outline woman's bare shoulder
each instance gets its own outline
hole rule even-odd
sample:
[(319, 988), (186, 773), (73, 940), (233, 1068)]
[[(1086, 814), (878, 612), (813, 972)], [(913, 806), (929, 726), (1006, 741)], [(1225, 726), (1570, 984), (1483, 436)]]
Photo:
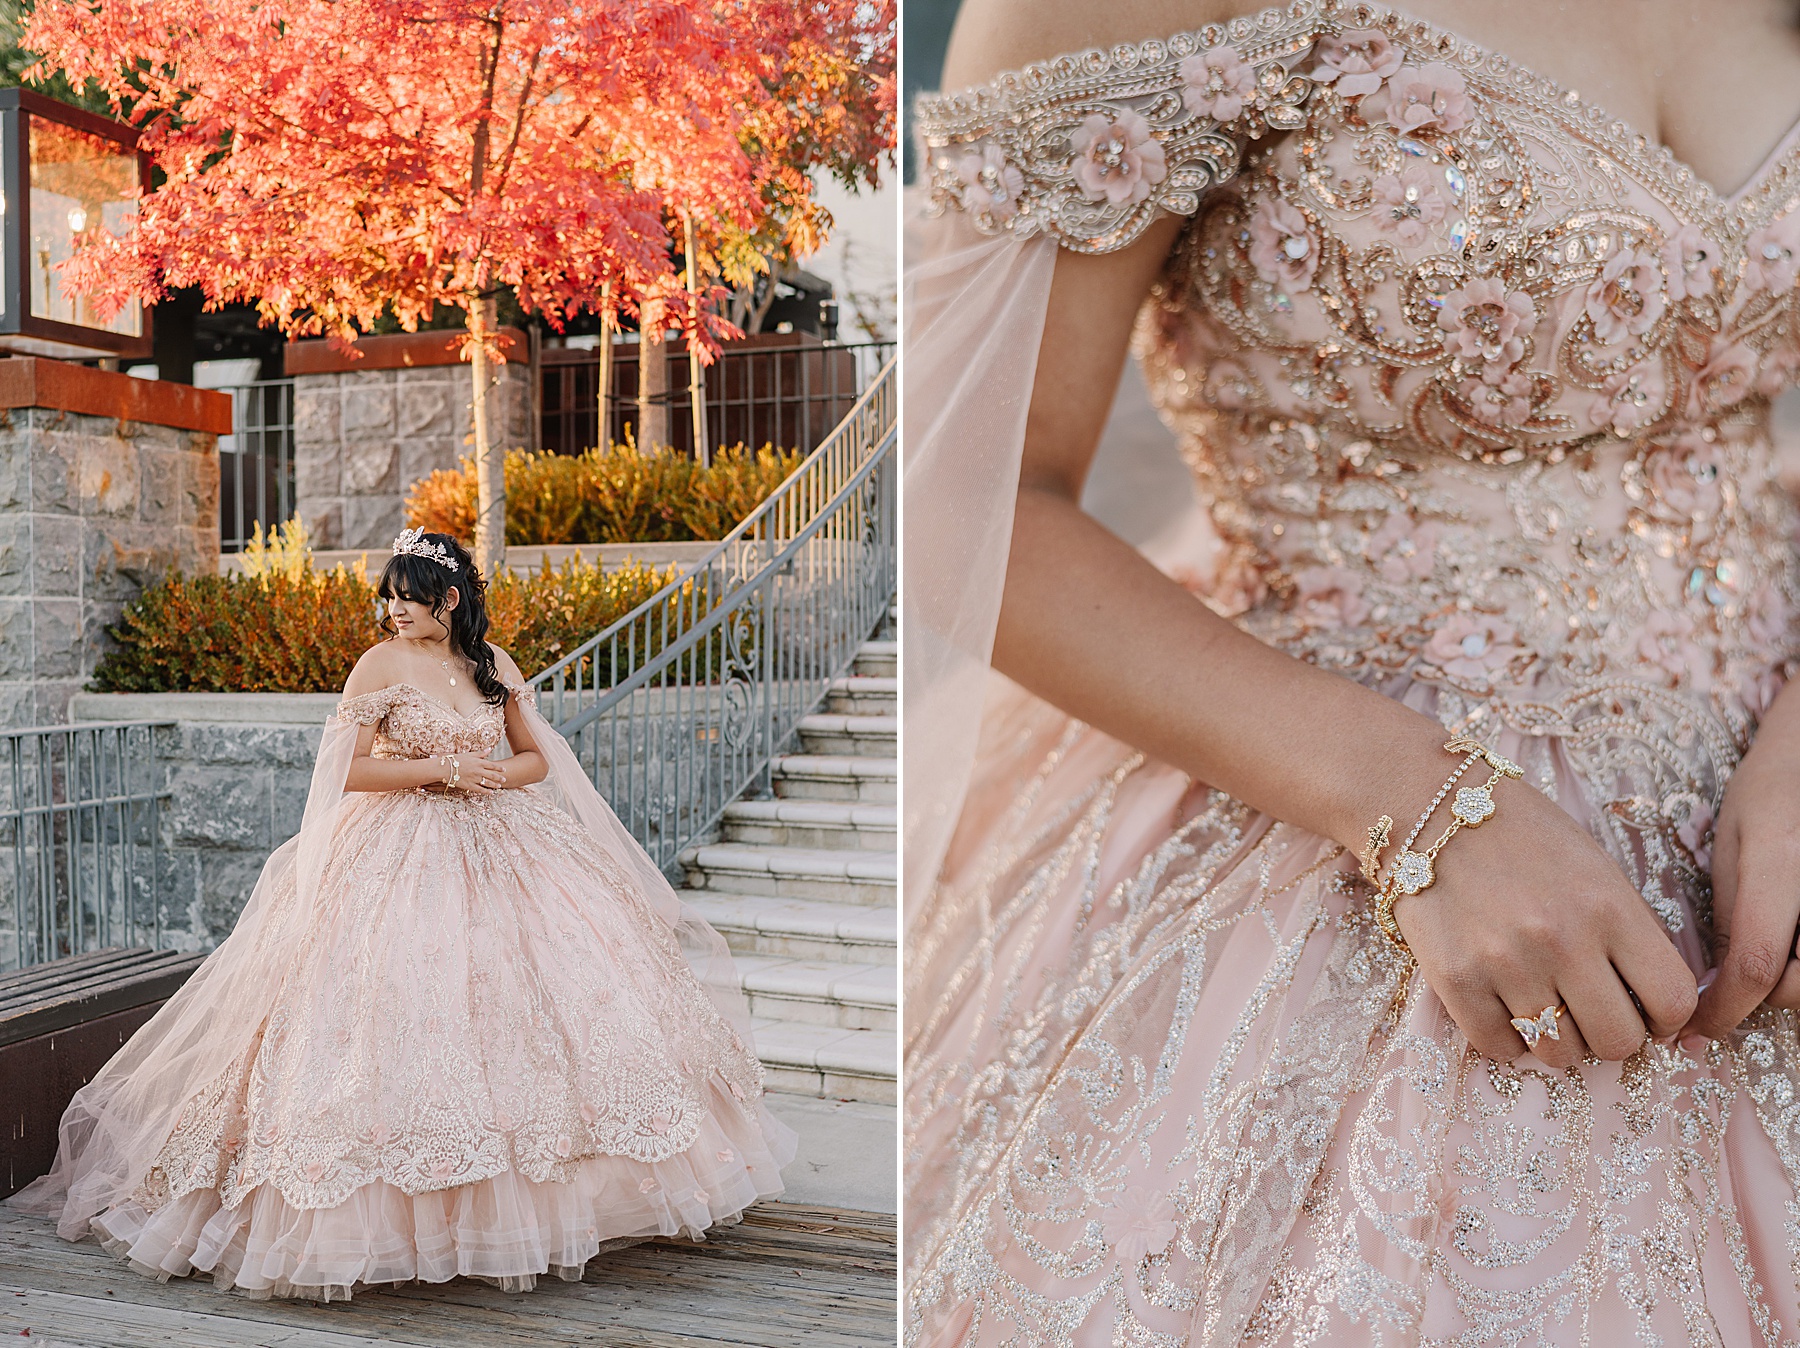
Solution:
[(953, 90), (983, 83), (1004, 72), (1066, 53), (1168, 36), (1257, 11), (1258, 5), (1240, 0), (1114, 0), (1108, 4), (1094, 4), (1092, 0), (965, 0), (958, 15), (946, 61), (942, 88)]
[(524, 682), (524, 678), (517, 664), (506, 650), (489, 641), (486, 645), (494, 657), (497, 669), (503, 681), (517, 684)]
[(380, 690), (402, 680), (404, 663), (395, 641), (389, 638), (367, 649), (359, 659), (347, 680), (343, 691), (346, 697), (357, 696)]

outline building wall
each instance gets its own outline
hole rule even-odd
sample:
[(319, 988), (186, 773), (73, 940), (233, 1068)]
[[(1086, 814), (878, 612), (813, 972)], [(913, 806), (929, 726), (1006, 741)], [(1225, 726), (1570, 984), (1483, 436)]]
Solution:
[[(451, 468), (473, 451), (472, 380), (467, 364), (295, 374), (295, 461), (297, 509), (320, 549), (386, 547), (404, 523), (403, 499), (414, 483), (434, 470)], [(510, 361), (499, 367), (497, 386), (490, 396), (495, 436), (503, 451), (531, 445), (529, 371), (524, 361)]]
[(215, 434), (38, 407), (0, 409), (0, 726), (46, 725), (66, 720), (69, 701), (112, 643), (106, 632), (128, 600), (175, 568), (196, 575), (216, 571), (219, 541), (217, 452)]

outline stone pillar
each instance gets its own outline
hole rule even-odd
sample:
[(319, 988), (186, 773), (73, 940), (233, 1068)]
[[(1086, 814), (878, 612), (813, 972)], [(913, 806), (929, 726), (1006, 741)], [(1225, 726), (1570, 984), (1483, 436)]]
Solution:
[[(319, 549), (385, 548), (404, 524), (404, 498), (416, 481), (437, 469), (454, 468), (473, 447), (471, 368), (458, 357), (461, 333), (434, 331), (366, 337), (355, 343), (355, 354), (335, 351), (324, 341), (291, 342), (286, 351), (286, 371), (295, 382), (295, 459), (297, 508)], [(528, 448), (532, 442), (525, 334), (515, 329), (501, 330), (513, 358), (498, 368), (498, 384), (490, 396), (496, 438), (504, 449)]]
[(194, 575), (215, 572), (219, 545), (217, 436), (231, 429), (231, 399), (225, 394), (31, 357), (0, 358), (0, 724), (13, 727), (65, 721), (69, 699), (86, 682), (111, 642), (105, 630), (142, 588), (177, 568)]

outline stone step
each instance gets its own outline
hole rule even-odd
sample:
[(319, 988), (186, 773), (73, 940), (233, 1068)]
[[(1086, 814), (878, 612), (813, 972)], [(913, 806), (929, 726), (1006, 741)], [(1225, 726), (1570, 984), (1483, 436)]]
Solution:
[(896, 847), (896, 810), (893, 806), (834, 801), (771, 800), (740, 800), (726, 807), (722, 819), (724, 840), (730, 842), (809, 848), (880, 851), (892, 854)]
[(898, 1020), (898, 976), (894, 965), (846, 964), (829, 961), (791, 959), (780, 956), (744, 955), (734, 959), (740, 986), (749, 1002), (752, 1019), (765, 1018), (844, 1029), (896, 1031)]
[(898, 763), (894, 757), (862, 757), (827, 755), (792, 754), (775, 756), (771, 763), (772, 786), (777, 797), (789, 799), (852, 801), (893, 804), (897, 798)]
[(892, 907), (876, 907), (708, 890), (683, 890), (680, 897), (722, 934), (734, 955), (761, 955), (852, 964), (893, 966), (897, 961), (897, 910)]
[(839, 714), (860, 715), (894, 716), (897, 703), (898, 679), (891, 677), (850, 676), (833, 680), (829, 686), (826, 711)]
[(849, 715), (822, 713), (802, 717), (797, 725), (806, 753), (893, 758), (896, 754), (898, 721), (896, 716)]
[(893, 678), (897, 676), (897, 641), (866, 641), (860, 646), (851, 672), (857, 676)]
[(898, 864), (894, 855), (861, 850), (781, 847), (736, 843), (713, 843), (685, 850), (680, 856), (689, 888), (866, 905), (894, 905)]
[(754, 1041), (765, 1070), (765, 1082), (769, 1090), (820, 1097), (858, 1100), (891, 1105), (897, 1101), (897, 1041), (893, 1031), (849, 1030), (816, 1024), (757, 1018), (752, 1023)]

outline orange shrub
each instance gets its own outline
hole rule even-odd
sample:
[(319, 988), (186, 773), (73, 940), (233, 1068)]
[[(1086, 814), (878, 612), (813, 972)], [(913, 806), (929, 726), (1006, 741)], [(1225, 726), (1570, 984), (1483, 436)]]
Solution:
[(308, 568), (300, 575), (279, 574), (187, 577), (177, 573), (146, 590), (108, 631), (118, 644), (96, 667), (92, 687), (98, 691), (247, 691), (304, 692), (339, 690), (359, 656), (381, 637), (375, 592), (365, 575), (340, 567), (326, 573)]
[(407, 525), (431, 532), (448, 534), (472, 545), (477, 515), (477, 491), (473, 460), (465, 457), (458, 469), (439, 469), (413, 483), (405, 503)]
[(492, 641), (511, 653), (523, 672), (540, 672), (650, 598), (675, 575), (675, 568), (661, 569), (634, 563), (607, 570), (571, 559), (559, 567), (524, 573), (506, 571), (487, 589)]
[[(176, 573), (146, 590), (109, 630), (118, 646), (101, 660), (92, 680), (93, 690), (113, 692), (219, 691), (338, 692), (358, 658), (384, 636), (378, 625), (379, 601), (373, 584), (360, 569), (315, 570), (308, 561), (304, 566), (249, 575), (187, 577)], [(508, 651), (528, 675), (534, 675), (648, 599), (673, 577), (674, 571), (633, 563), (608, 570), (572, 559), (561, 567), (524, 574), (504, 571), (489, 588), (490, 640)], [(653, 654), (654, 641), (639, 641), (639, 649)], [(661, 641), (661, 622), (646, 623)]]

